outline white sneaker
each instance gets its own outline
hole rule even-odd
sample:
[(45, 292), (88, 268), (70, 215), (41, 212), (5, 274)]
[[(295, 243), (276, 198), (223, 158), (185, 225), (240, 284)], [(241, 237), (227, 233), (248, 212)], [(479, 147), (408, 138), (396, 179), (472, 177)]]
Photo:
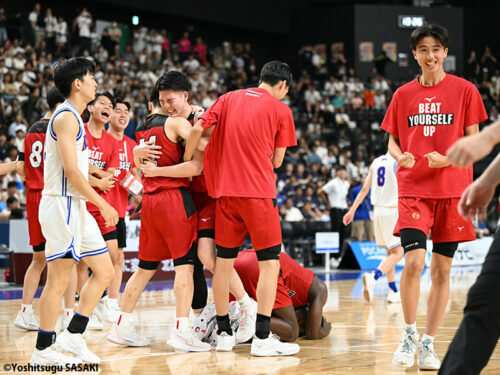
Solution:
[(73, 334), (66, 330), (58, 336), (56, 341), (59, 345), (61, 349), (70, 353), (79, 358), (83, 361), (90, 363), (100, 363), (101, 361), (99, 357), (89, 350), (84, 339), (81, 334)]
[(243, 343), (248, 341), (254, 336), (256, 327), (257, 307), (257, 302), (251, 300), (252, 302), (250, 307), (240, 309), (240, 322), (238, 330), (236, 332), (236, 343)]
[(410, 328), (404, 328), (402, 335), (401, 340), (398, 347), (393, 356), (392, 363), (397, 366), (407, 368), (413, 367), (414, 363), (414, 359), (417, 349), (417, 345), (419, 337), (418, 332), (417, 332)]
[(176, 329), (174, 329), (170, 337), (166, 342), (169, 345), (174, 348), (175, 352), (205, 352), (211, 350), (211, 345), (203, 342), (196, 337), (190, 329), (187, 333), (183, 333)]
[(228, 313), (231, 327), (233, 332), (236, 332), (241, 322), (241, 311), (239, 303), (236, 301), (231, 301), (229, 304), (228, 309)]
[(364, 273), (362, 276), (363, 286), (364, 284), (364, 289), (363, 291), (364, 297), (367, 302), (371, 303), (373, 299), (373, 293), (375, 285), (375, 279), (373, 273)]
[(194, 321), (191, 327), (195, 336), (199, 339), (205, 342), (210, 342), (209, 340), (212, 335), (216, 330), (215, 328), (217, 323), (216, 320), (216, 311), (214, 302), (209, 302), (205, 307), (202, 312)]
[(232, 351), (233, 348), (236, 344), (235, 339), (236, 341), (236, 338), (233, 331), (233, 335), (230, 335), (226, 332), (221, 332), (221, 334), (217, 335), (217, 340), (216, 351), (226, 351), (224, 352)]
[(88, 324), (87, 327), (88, 330), (96, 330), (101, 331), (104, 329), (104, 325), (102, 324), (94, 313), (92, 313), (89, 318)]
[(15, 320), (14, 325), (20, 328), (27, 330), (37, 331), (39, 326), (39, 322), (32, 309), (30, 309), (24, 308), (24, 312), (21, 308), (18, 312)]
[(118, 344), (127, 346), (136, 347), (142, 347), (147, 346), (151, 343), (148, 338), (140, 336), (135, 330), (134, 323), (131, 318), (128, 323), (122, 321), (119, 325), (115, 323), (112, 326), (107, 336), (107, 339)]
[(300, 351), (300, 347), (298, 344), (288, 343), (284, 343), (280, 341), (278, 336), (273, 335), (271, 331), (267, 339), (260, 339), (255, 336), (253, 338), (251, 348), (251, 354), (255, 356), (261, 356), (265, 357), (272, 356), (281, 356), (294, 355)]
[(112, 323), (116, 323), (117, 322), (120, 315), (120, 308), (118, 304), (117, 300), (112, 299), (114, 300), (108, 298), (106, 302), (107, 312), (107, 320)]
[(39, 350), (35, 348), (32, 355), (30, 360), (30, 364), (37, 365), (59, 365), (74, 364), (78, 364), (83, 363), (81, 359), (65, 355), (59, 351), (61, 350), (58, 344), (53, 344), (53, 345), (43, 350)]
[(95, 314), (100, 321), (104, 324), (112, 324), (116, 322), (112, 321), (113, 318), (110, 313), (107, 304), (107, 297), (103, 297), (99, 302), (95, 308), (93, 314)]
[(439, 370), (441, 363), (434, 351), (434, 348), (433, 344), (430, 340), (426, 339), (418, 343), (418, 355), (419, 369), (426, 370)]
[(387, 297), (387, 302), (390, 303), (401, 303), (401, 298), (399, 290), (397, 291), (399, 292), (395, 292), (391, 289), (390, 288)]

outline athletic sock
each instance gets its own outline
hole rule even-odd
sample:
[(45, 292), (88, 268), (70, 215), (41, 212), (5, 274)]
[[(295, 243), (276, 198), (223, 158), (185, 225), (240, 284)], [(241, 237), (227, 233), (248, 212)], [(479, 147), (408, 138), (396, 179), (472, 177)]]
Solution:
[(248, 294), (246, 292), (244, 296), (244, 297), (239, 300), (238, 301), (239, 304), (241, 308), (245, 309), (251, 307), (252, 302)]
[(410, 329), (415, 333), (417, 333), (417, 331), (416, 322), (415, 322), (411, 324), (405, 324), (405, 330)]
[(429, 340), (432, 344), (434, 341), (434, 336), (430, 336), (426, 334), (425, 333), (422, 337), (422, 342), (426, 340)]
[(229, 335), (233, 335), (232, 329), (230, 325), (229, 315), (227, 314), (223, 316), (221, 316), (217, 315), (216, 317), (218, 329), (217, 330), (217, 335), (219, 335), (223, 332), (225, 332)]
[(32, 308), (32, 304), (22, 304), (21, 306), (21, 310), (24, 314), (24, 312), (28, 312), (33, 310)]
[(64, 311), (64, 316), (72, 316), (74, 312), (75, 311), (71, 308), (65, 308)]
[(396, 284), (394, 280), (393, 282), (389, 282), (388, 284), (389, 288), (393, 290), (396, 294), (398, 290)]
[(270, 316), (267, 316), (257, 313), (256, 328), (256, 332), (255, 334), (257, 338), (262, 339), (266, 339), (269, 337), (270, 331), (270, 320), (271, 320)]
[(53, 331), (44, 331), (40, 329), (39, 328), (38, 333), (36, 345), (36, 349), (41, 350), (43, 350), (49, 347), (56, 342), (56, 333)]
[(86, 317), (81, 315), (77, 313), (75, 313), (69, 324), (67, 329), (70, 333), (75, 334), (83, 334), (85, 331), (87, 325), (90, 317)]
[(176, 318), (176, 329), (183, 334), (187, 333), (188, 332), (190, 327), (189, 318), (187, 317), (178, 317), (180, 318)]
[(384, 274), (378, 269), (377, 268), (374, 272), (374, 279), (377, 280)]
[(128, 323), (132, 317), (132, 313), (129, 313), (123, 312), (121, 310), (117, 323), (118, 327), (119, 325), (123, 325)]

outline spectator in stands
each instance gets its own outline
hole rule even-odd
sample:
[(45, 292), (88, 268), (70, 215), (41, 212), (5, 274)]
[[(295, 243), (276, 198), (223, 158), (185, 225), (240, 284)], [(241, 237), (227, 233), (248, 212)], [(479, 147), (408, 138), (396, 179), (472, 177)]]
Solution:
[(73, 24), (74, 28), (78, 28), (78, 46), (79, 48), (75, 54), (82, 55), (84, 50), (90, 51), (91, 47), (91, 29), (93, 21), (93, 18), (89, 11), (85, 8), (83, 8), (79, 15), (75, 19)]
[(6, 41), (8, 40), (7, 27), (7, 16), (6, 16), (4, 8), (0, 7), (0, 46), (3, 46)]
[(188, 58), (192, 51), (192, 44), (189, 38), (189, 34), (188, 32), (184, 32), (182, 38), (178, 40), (177, 44), (179, 53), (179, 58), (181, 62), (183, 62)]
[(6, 208), (0, 212), (0, 222), (5, 222), (9, 220), (11, 215), (12, 210), (17, 209), (21, 209), (20, 203), (18, 198), (14, 196), (9, 196), (6, 200)]
[(301, 210), (294, 206), (294, 202), (293, 202), (292, 198), (287, 198), (284, 206), (281, 206), (285, 208), (284, 209), (284, 220), (287, 221), (292, 222), (303, 221), (305, 220)]

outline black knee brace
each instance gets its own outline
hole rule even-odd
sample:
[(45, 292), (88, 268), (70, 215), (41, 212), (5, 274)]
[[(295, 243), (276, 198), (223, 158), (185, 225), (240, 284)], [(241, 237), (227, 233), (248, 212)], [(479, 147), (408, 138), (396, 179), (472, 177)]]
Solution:
[(158, 266), (160, 263), (160, 261), (148, 261), (139, 259), (139, 263), (138, 267), (143, 269), (146, 270), (156, 270)]
[(400, 230), (401, 243), (405, 252), (417, 249), (426, 249), (427, 238), (426, 234), (422, 231), (417, 229), (411, 228), (406, 228)]
[(239, 253), (240, 247), (230, 248), (223, 247), (218, 245), (216, 245), (217, 253), (217, 257), (227, 259), (235, 259)]
[(208, 294), (207, 286), (203, 268), (203, 265), (196, 254), (194, 261), (194, 273), (193, 271), (194, 290), (192, 304), (192, 309), (201, 309), (205, 307), (207, 302)]
[(432, 252), (435, 253), (451, 258), (453, 258), (456, 251), (458, 247), (458, 242), (441, 242), (439, 243), (434, 243)]
[(182, 265), (194, 265), (194, 262), (197, 251), (197, 245), (194, 241), (190, 249), (187, 254), (180, 258), (174, 259), (173, 261), (174, 267)]

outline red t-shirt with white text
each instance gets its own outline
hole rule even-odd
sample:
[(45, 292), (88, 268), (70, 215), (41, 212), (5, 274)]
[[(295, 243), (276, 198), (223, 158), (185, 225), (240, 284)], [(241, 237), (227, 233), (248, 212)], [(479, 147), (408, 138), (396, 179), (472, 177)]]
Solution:
[(434, 86), (423, 86), (416, 79), (401, 87), (395, 92), (382, 124), (382, 129), (398, 137), (402, 151), (411, 153), (415, 158), (415, 164), (413, 168), (404, 168), (398, 165), (397, 173), (399, 196), (404, 197), (435, 198), (433, 199), (460, 197), (465, 188), (472, 182), (472, 168), (464, 169), (451, 166), (440, 168), (429, 168), (426, 154), (435, 151), (445, 156), (449, 147), (453, 145), (457, 140), (465, 136), (465, 128), (486, 120), (487, 116), (481, 96), (473, 84), (461, 78), (447, 74), (443, 80)]
[(253, 198), (276, 198), (276, 184), (273, 165), (271, 159), (275, 148), (293, 146), (297, 144), (293, 117), (292, 112), (288, 106), (272, 96), (263, 88), (252, 88), (233, 91), (221, 96), (201, 117), (204, 130), (215, 126), (205, 153), (204, 162), (204, 173), (209, 195), (215, 198), (223, 196), (229, 196)]

